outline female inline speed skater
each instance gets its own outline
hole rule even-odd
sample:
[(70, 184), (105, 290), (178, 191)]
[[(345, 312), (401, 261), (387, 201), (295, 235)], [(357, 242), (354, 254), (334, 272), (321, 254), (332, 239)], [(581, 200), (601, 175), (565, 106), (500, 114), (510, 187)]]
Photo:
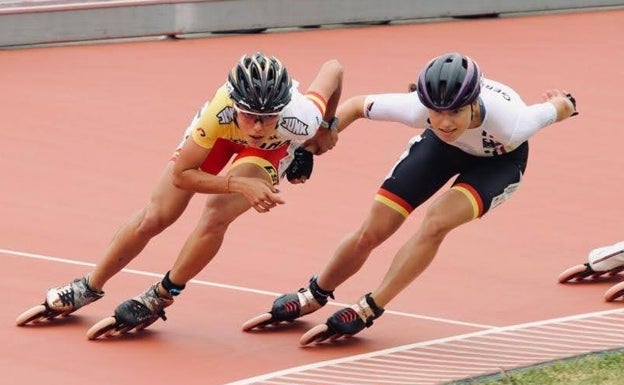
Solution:
[[(206, 194), (206, 202), (199, 222), (187, 239), (171, 268), (162, 279), (142, 293), (120, 304), (112, 316), (93, 326), (86, 335), (92, 340), (102, 335), (114, 335), (145, 328), (159, 318), (165, 319), (164, 308), (170, 306), (185, 287), (217, 254), (229, 225), (237, 218), (251, 208), (262, 214), (285, 202), (276, 187), (283, 176), (294, 183), (306, 181), (312, 170), (312, 155), (299, 147), (310, 144), (315, 153), (319, 154), (334, 147), (338, 134), (330, 128), (341, 93), (343, 70), (339, 61), (329, 60), (323, 64), (305, 93), (300, 93), (298, 86), (279, 59), (259, 53), (243, 55), (232, 69), (224, 85), (218, 89), (211, 101), (205, 103), (186, 131), (182, 141), (167, 165), (146, 206), (130, 218), (118, 230), (103, 257), (92, 272), (67, 284), (48, 290), (44, 303), (21, 314), (15, 322), (20, 326), (71, 313), (103, 297), (103, 286), (142, 251), (151, 239), (176, 221), (186, 208), (195, 193)], [(232, 164), (220, 175), (232, 157)]]
[(424, 128), (424, 132), (414, 137), (384, 179), (367, 216), (361, 226), (342, 240), (324, 268), (310, 279), (308, 286), (277, 298), (269, 312), (253, 318), (243, 325), (244, 331), (290, 321), (324, 307), (336, 288), (361, 268), (373, 250), (398, 230), (410, 213), (443, 187), (451, 178), (455, 177), (451, 187), (431, 202), (420, 226), (411, 237), (397, 252), (385, 276), (375, 289), (364, 295), (352, 305), (336, 312), (324, 322), (302, 336), (300, 343), (304, 344), (354, 335), (370, 325), (382, 315), (386, 306), (428, 267), (448, 233), (459, 226), (481, 217), (510, 198), (522, 182), (529, 154), (528, 139), (542, 129), (576, 114), (576, 101), (570, 94), (555, 89), (546, 91), (542, 103), (527, 105), (513, 89), (501, 83), (483, 77), (478, 63), (461, 53), (447, 53), (433, 59), (422, 69), (415, 84), (410, 85), (410, 92), (355, 96), (339, 106), (337, 113), (340, 122), (339, 132), (360, 118), (401, 123), (414, 128)]

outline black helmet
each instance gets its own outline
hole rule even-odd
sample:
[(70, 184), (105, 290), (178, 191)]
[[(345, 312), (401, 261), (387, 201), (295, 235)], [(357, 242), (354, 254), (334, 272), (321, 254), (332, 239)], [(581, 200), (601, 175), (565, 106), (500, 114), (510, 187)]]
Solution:
[(467, 105), (476, 100), (480, 92), (481, 74), (479, 67), (476, 62), (466, 56), (456, 53), (448, 53), (433, 59), (428, 63), (419, 75), (417, 87), (417, 93), (420, 100), (427, 108), (437, 110), (453, 110)]
[(292, 81), (285, 67), (277, 58), (258, 52), (252, 55), (243, 55), (228, 77), (228, 89), (230, 96), (235, 103), (253, 112), (266, 113), (280, 112), (291, 100), (291, 89)]

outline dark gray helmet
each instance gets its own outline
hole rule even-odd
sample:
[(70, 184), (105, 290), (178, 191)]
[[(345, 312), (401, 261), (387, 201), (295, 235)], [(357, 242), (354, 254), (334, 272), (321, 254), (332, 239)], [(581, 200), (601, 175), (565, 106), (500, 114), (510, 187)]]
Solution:
[(477, 63), (468, 57), (457, 53), (447, 53), (431, 60), (420, 73), (417, 85), (417, 93), (420, 100), (427, 108), (437, 110), (454, 110), (467, 105), (476, 100), (480, 92), (481, 78), (482, 74)]
[(292, 81), (285, 67), (277, 58), (258, 52), (252, 55), (244, 55), (231, 71), (228, 77), (228, 89), (231, 99), (237, 104), (251, 111), (261, 113), (274, 113), (279, 112), (290, 102)]

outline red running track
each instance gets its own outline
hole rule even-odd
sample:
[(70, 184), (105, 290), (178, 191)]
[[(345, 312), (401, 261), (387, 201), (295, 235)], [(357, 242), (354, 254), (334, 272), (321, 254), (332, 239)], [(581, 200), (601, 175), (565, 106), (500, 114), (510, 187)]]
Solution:
[[(0, 145), (4, 171), (1, 194), (0, 249), (3, 300), (0, 335), (5, 347), (0, 359), (8, 383), (57, 385), (131, 383), (225, 384), (292, 368), (335, 360), (353, 361), (355, 356), (412, 346), (427, 347), (434, 341), (471, 340), (473, 333), (488, 333), (516, 325), (601, 312), (618, 319), (622, 304), (602, 302), (602, 294), (612, 283), (560, 286), (556, 277), (565, 268), (583, 261), (589, 249), (620, 239), (624, 221), (621, 215), (622, 168), (620, 96), (624, 25), (623, 10), (496, 19), (306, 31), (172, 41), (136, 42), (0, 51), (2, 122)], [(321, 267), (343, 235), (360, 224), (383, 177), (416, 130), (393, 124), (358, 122), (343, 134), (337, 148), (317, 161), (313, 179), (304, 186), (282, 185), (287, 204), (267, 215), (249, 213), (232, 226), (220, 254), (168, 311), (169, 319), (132, 338), (91, 342), (84, 337), (91, 324), (109, 315), (118, 303), (141, 291), (169, 268), (180, 246), (197, 219), (202, 200), (198, 195), (182, 219), (159, 237), (128, 267), (134, 271), (120, 274), (107, 285), (105, 299), (54, 325), (15, 328), (14, 318), (25, 309), (42, 301), (46, 289), (84, 274), (99, 257), (121, 221), (143, 205), (165, 163), (195, 111), (222, 84), (229, 69), (242, 53), (259, 50), (279, 56), (305, 88), (322, 61), (337, 57), (345, 66), (344, 98), (361, 93), (404, 91), (429, 57), (457, 49), (477, 59), (487, 76), (513, 85), (530, 103), (538, 101), (542, 90), (560, 86), (578, 97), (580, 116), (546, 129), (531, 141), (531, 158), (524, 184), (513, 199), (489, 215), (450, 234), (431, 267), (389, 306), (388, 313), (372, 328), (337, 346), (298, 347), (298, 336), (337, 309), (330, 306), (277, 333), (242, 333), (239, 326), (251, 316), (267, 309), (276, 294), (298, 288)], [(376, 285), (397, 248), (417, 227), (425, 207), (418, 209), (399, 232), (376, 251), (362, 271), (337, 291), (337, 300), (348, 304)], [(589, 343), (586, 350), (601, 348)]]

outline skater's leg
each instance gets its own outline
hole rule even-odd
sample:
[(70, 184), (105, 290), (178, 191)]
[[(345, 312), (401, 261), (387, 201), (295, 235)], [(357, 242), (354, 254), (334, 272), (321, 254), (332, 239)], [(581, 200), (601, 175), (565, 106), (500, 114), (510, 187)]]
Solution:
[(176, 221), (188, 205), (193, 193), (176, 187), (172, 184), (171, 170), (174, 162), (169, 162), (152, 194), (151, 198), (147, 206), (134, 215), (118, 230), (104, 254), (103, 259), (99, 261), (94, 270), (89, 276), (89, 286), (96, 291), (101, 291), (106, 282), (123, 268), (138, 255), (152, 238)]
[[(226, 232), (230, 224), (238, 217), (251, 208), (250, 203), (240, 194), (216, 194), (208, 197), (201, 217), (198, 224), (187, 239), (169, 274), (170, 281), (178, 285), (183, 285), (196, 276), (210, 262), (220, 249)], [(230, 175), (250, 177), (268, 180), (266, 172), (256, 165), (249, 163), (243, 163), (230, 170)]]
[(397, 253), (389, 269), (378, 288), (372, 293), (367, 294), (354, 305), (339, 310), (329, 317), (324, 325), (319, 325), (303, 335), (300, 341), (303, 345), (328, 339), (332, 340), (345, 336), (351, 336), (372, 325), (373, 321), (383, 314), (385, 306), (426, 269), (435, 256), (441, 243), (449, 232), (459, 226), (470, 221), (475, 218), (474, 207), (464, 194), (455, 190), (449, 190), (440, 196), (429, 208), (418, 231)]
[(341, 242), (332, 256), (329, 261), (321, 271), (318, 277), (318, 286), (326, 290), (333, 290), (357, 272), (363, 265), (373, 250), (395, 233), (404, 222), (405, 218), (404, 216), (384, 204), (375, 201), (367, 217), (361, 227), (356, 231), (346, 236)]
[(377, 289), (373, 291), (372, 296), (379, 307), (383, 308), (397, 295), (427, 268), (435, 256), (442, 242), (448, 233), (459, 226), (474, 219), (474, 207), (462, 192), (451, 189), (440, 196), (428, 209), (418, 232), (413, 236), (400, 248), (382, 282)]
[(374, 202), (366, 220), (357, 231), (348, 235), (339, 245), (336, 251), (320, 274), (311, 278), (308, 287), (302, 288), (296, 292), (284, 294), (275, 300), (270, 311), (255, 317), (246, 322), (242, 328), (245, 332), (257, 327), (262, 328), (268, 325), (284, 322), (291, 322), (300, 317), (318, 310), (326, 304), (329, 297), (333, 298), (333, 291), (337, 287), (360, 269), (374, 248), (378, 246), (397, 230), (404, 221), (405, 217), (387, 206), (378, 202)]
[[(180, 294), (186, 283), (199, 273), (212, 259), (218, 252), (229, 224), (252, 206), (241, 194), (215, 194), (209, 196), (198, 224), (188, 238), (172, 268), (165, 276), (162, 281), (154, 285), (142, 294), (124, 302), (116, 308), (114, 317), (102, 321), (91, 328), (87, 334), (89, 339), (95, 339), (111, 327), (118, 333), (122, 334), (134, 329), (142, 329), (148, 326), (159, 318), (166, 319), (164, 309), (173, 303), (173, 296)], [(233, 175), (268, 179), (267, 173), (255, 164), (246, 163), (238, 166), (229, 172)]]

